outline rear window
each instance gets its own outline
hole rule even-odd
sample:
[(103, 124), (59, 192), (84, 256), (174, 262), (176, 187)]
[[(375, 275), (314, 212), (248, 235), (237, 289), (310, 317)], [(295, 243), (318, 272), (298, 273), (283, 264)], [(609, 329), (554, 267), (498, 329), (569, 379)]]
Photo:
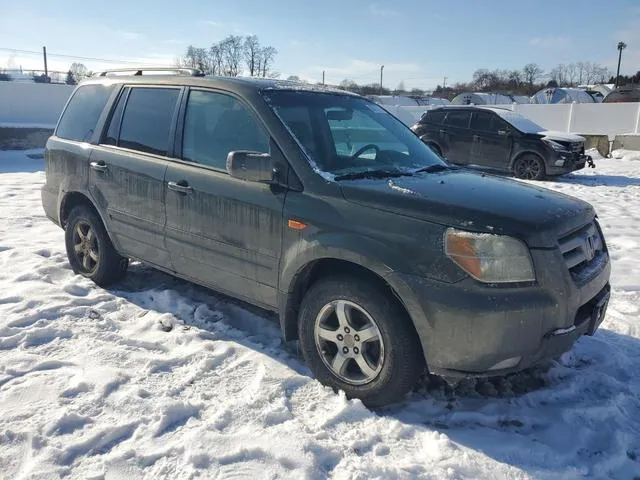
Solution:
[(59, 122), (56, 131), (56, 136), (66, 139), (83, 142), (89, 141), (94, 132), (99, 118), (115, 86), (95, 85), (85, 85), (76, 89)]
[(442, 124), (445, 116), (447, 112), (440, 110), (434, 111), (427, 111), (423, 116), (420, 123)]
[[(166, 156), (168, 152), (170, 131), (180, 90), (175, 88), (132, 88), (127, 101), (122, 120), (118, 142), (118, 146), (153, 154)], [(115, 117), (112, 121), (118, 121)]]
[(446, 117), (445, 123), (450, 126), (464, 128), (468, 128), (469, 124), (470, 116), (470, 112), (460, 111), (450, 111)]

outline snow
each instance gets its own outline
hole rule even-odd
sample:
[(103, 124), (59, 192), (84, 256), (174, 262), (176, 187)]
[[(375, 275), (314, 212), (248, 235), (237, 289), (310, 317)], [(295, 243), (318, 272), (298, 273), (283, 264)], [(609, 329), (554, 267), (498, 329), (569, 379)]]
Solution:
[(418, 389), (404, 403), (374, 412), (319, 385), (299, 357), (295, 345), (282, 344), (278, 327), (269, 314), (135, 263), (120, 285), (107, 291), (72, 273), (66, 260), (62, 231), (45, 218), (39, 200), (44, 177), (38, 152), (0, 152), (0, 417), (0, 476), (13, 479), (42, 478), (102, 479), (143, 478), (351, 478), (518, 479), (637, 478), (640, 472), (640, 183), (638, 162), (627, 159), (597, 159), (597, 166), (543, 185), (591, 201), (597, 208), (613, 261), (612, 298), (606, 321), (594, 337), (584, 337), (547, 372), (541, 370), (495, 380), (465, 381), (453, 391), (440, 381)]

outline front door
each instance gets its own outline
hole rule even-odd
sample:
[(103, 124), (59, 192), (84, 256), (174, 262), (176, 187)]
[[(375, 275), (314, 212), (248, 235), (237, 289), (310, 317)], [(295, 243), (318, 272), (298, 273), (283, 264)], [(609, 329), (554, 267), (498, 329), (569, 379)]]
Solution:
[(507, 170), (509, 163), (513, 139), (510, 128), (507, 123), (492, 112), (474, 112), (471, 121), (471, 128), (473, 140), (471, 151), (471, 155), (470, 164), (477, 165), (502, 170)]
[(164, 244), (165, 202), (164, 178), (168, 164), (168, 156), (181, 88), (127, 87), (122, 91), (111, 117), (108, 127), (100, 143), (90, 155), (90, 192), (104, 216), (117, 247), (124, 254), (164, 268), (171, 268), (169, 256)]
[(469, 125), (471, 113), (468, 111), (451, 109), (447, 114), (445, 118), (444, 124), (440, 132), (443, 143), (446, 147), (445, 155), (448, 161), (457, 164), (468, 164), (472, 142), (472, 137)]
[(276, 306), (277, 282), (282, 233), (282, 220), (285, 192), (264, 184), (248, 182), (233, 178), (225, 171), (228, 152), (236, 150), (247, 150), (266, 153), (270, 152), (270, 139), (253, 113), (240, 101), (232, 96), (214, 91), (192, 89), (187, 99), (181, 147), (181, 160), (170, 163), (166, 176), (166, 240), (173, 264), (179, 274), (223, 292), (268, 307)]

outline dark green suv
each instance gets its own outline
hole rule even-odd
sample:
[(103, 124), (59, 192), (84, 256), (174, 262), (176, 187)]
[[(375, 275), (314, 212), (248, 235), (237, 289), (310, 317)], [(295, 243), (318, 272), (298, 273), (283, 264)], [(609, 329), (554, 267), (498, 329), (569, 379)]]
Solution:
[(341, 91), (271, 80), (202, 77), (190, 74), (161, 75), (138, 72), (134, 76), (105, 73), (80, 85), (71, 97), (46, 148), (46, 181), (41, 194), (46, 215), (65, 229), (68, 258), (74, 271), (104, 286), (120, 280), (132, 259), (278, 313), (285, 340), (298, 340), (309, 367), (320, 381), (374, 407), (401, 399), (425, 371), (451, 378), (503, 374), (520, 370), (565, 352), (581, 334), (592, 334), (603, 320), (609, 296), (610, 259), (593, 208), (580, 200), (509, 180), (458, 169), (445, 164), (401, 122), (370, 100)]

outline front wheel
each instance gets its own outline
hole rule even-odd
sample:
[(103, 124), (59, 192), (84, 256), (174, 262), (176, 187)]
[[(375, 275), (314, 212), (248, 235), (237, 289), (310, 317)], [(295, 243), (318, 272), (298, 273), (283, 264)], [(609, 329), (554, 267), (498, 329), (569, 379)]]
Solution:
[(318, 281), (305, 295), (299, 315), (299, 336), (301, 348), (306, 361), (318, 380), (336, 390), (343, 390), (349, 398), (359, 398), (369, 407), (383, 406), (400, 400), (413, 388), (419, 376), (425, 370), (424, 359), (416, 333), (405, 313), (391, 296), (382, 289), (357, 279), (344, 277)]
[(518, 179), (535, 180), (541, 180), (545, 178), (545, 169), (543, 161), (538, 156), (531, 154), (526, 154), (517, 158), (514, 164), (514, 174)]

